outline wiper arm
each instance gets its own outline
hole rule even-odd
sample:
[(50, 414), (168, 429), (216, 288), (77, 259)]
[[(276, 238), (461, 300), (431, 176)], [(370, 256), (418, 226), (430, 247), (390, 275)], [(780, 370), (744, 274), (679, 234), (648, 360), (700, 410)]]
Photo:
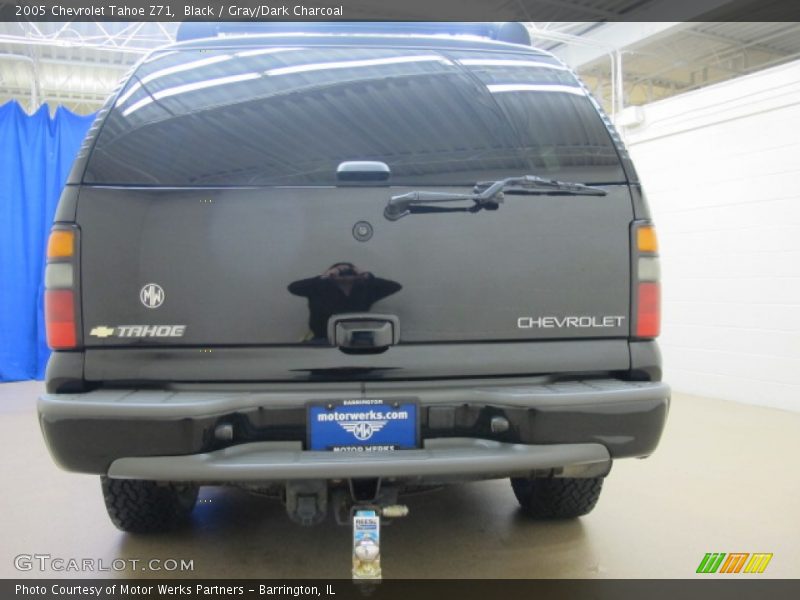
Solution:
[[(519, 193), (543, 195), (584, 195), (603, 196), (608, 193), (604, 189), (579, 183), (557, 181), (531, 175), (494, 181), (476, 183), (472, 194), (466, 194), (425, 191), (415, 191), (391, 197), (384, 211), (384, 216), (389, 220), (395, 221), (413, 212), (431, 212), (460, 211), (477, 212), (482, 209), (496, 210), (503, 201), (505, 193)], [(456, 201), (472, 201), (474, 206), (466, 208), (441, 209), (437, 210), (432, 207), (424, 207), (430, 210), (414, 211), (415, 206)]]
[[(436, 209), (439, 207), (421, 206), (416, 205), (422, 205), (458, 201), (470, 201), (474, 203), (472, 209), (484, 207), (476, 194), (463, 194), (442, 192), (420, 191), (414, 191), (405, 194), (391, 197), (384, 210), (384, 217), (391, 221), (395, 221), (411, 213), (414, 208), (426, 209), (418, 212), (435, 212), (466, 211), (471, 209), (464, 208)], [(498, 207), (496, 202), (502, 202), (502, 197), (494, 202), (494, 208)]]

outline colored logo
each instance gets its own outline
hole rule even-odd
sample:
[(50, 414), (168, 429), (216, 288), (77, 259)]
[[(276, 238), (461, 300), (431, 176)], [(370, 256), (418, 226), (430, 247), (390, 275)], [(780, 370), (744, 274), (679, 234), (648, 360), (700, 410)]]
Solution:
[(763, 573), (774, 555), (771, 553), (706, 553), (697, 568), (696, 573), (708, 574), (712, 573), (729, 574), (745, 573), (750, 574)]
[(90, 335), (96, 337), (103, 338), (108, 337), (114, 334), (115, 330), (116, 329), (104, 326), (100, 326), (90, 329)]
[(165, 297), (165, 293), (163, 289), (160, 285), (153, 283), (148, 283), (140, 290), (140, 299), (143, 305), (148, 308), (158, 308), (163, 302)]

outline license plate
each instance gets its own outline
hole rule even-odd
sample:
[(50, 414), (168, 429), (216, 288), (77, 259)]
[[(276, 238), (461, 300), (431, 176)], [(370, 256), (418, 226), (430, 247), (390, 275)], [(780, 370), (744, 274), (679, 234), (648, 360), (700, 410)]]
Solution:
[(309, 404), (307, 415), (308, 449), (313, 450), (347, 452), (393, 451), (418, 447), (419, 430), (418, 423), (418, 406), (415, 400), (386, 401), (378, 399), (364, 399)]

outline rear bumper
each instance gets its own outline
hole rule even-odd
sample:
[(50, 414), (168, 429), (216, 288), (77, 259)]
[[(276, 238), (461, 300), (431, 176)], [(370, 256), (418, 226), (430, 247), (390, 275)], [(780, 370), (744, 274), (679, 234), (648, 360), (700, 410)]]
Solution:
[(156, 480), (213, 482), (318, 479), (345, 479), (353, 477), (412, 478), (453, 478), (518, 473), (566, 468), (572, 473), (584, 476), (588, 473), (605, 475), (610, 467), (610, 456), (601, 444), (535, 445), (510, 444), (486, 440), (453, 438), (428, 440), (423, 449), (402, 451), (391, 453), (351, 454), (345, 457), (340, 453), (303, 451), (299, 443), (283, 442), (255, 442), (197, 455), (126, 458), (115, 460), (107, 473), (110, 477)]
[[(52, 456), (66, 470), (107, 474), (116, 477), (204, 481), (277, 480), (318, 478), (500, 475), (541, 469), (580, 468), (587, 465), (601, 466), (616, 458), (647, 456), (655, 450), (663, 430), (669, 406), (670, 387), (660, 382), (630, 382), (613, 379), (576, 381), (552, 384), (536, 378), (502, 380), (415, 382), (357, 385), (284, 385), (256, 391), (196, 391), (185, 387), (179, 391), (98, 390), (82, 394), (45, 394), (38, 403), (41, 428)], [(418, 398), (423, 449), (371, 455), (303, 451), (307, 401), (361, 398)], [(213, 430), (222, 423), (233, 425), (233, 441), (216, 440)], [(489, 423), (496, 416), (504, 416), (510, 423), (509, 430), (494, 434)]]

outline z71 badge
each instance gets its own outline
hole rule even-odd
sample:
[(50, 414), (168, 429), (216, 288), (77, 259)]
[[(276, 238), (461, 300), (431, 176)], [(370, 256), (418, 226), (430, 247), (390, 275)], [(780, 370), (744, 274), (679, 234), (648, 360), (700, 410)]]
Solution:
[(91, 329), (90, 336), (101, 338), (113, 337), (124, 338), (149, 338), (182, 337), (185, 333), (186, 325), (122, 325), (117, 327), (98, 326)]

